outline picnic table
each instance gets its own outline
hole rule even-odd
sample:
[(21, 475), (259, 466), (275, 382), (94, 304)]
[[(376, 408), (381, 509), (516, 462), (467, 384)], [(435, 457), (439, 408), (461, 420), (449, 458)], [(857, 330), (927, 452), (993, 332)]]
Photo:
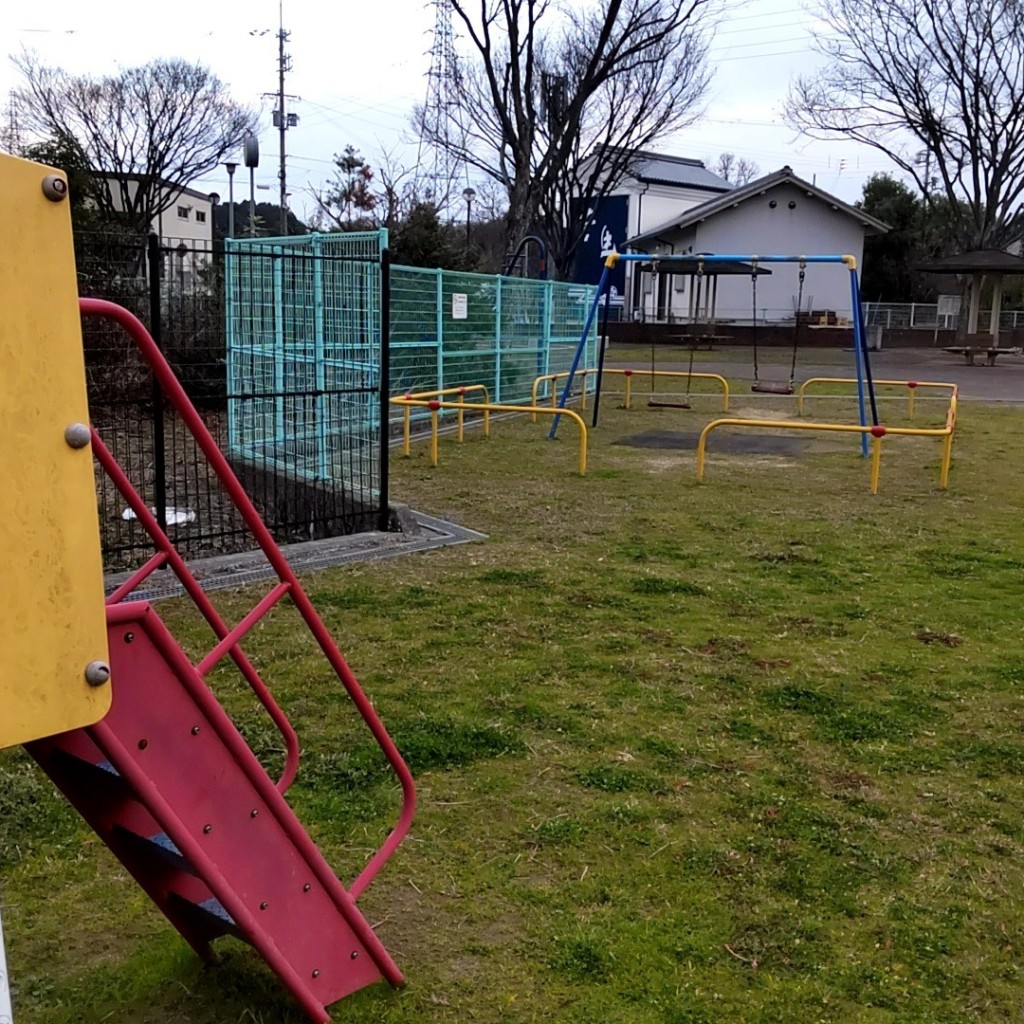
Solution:
[(978, 346), (954, 346), (943, 349), (948, 353), (953, 354), (964, 355), (967, 365), (976, 365), (975, 358), (984, 354), (987, 366), (994, 366), (997, 356), (1007, 354), (1020, 354), (1019, 350), (1010, 348)]

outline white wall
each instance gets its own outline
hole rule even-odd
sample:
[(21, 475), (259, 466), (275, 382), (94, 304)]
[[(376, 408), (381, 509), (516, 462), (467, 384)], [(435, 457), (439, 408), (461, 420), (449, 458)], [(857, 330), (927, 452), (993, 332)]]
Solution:
[[(718, 254), (849, 254), (857, 257), (858, 273), (862, 258), (864, 229), (857, 220), (792, 184), (785, 183), (718, 213), (691, 228), (666, 237), (676, 244), (676, 251), (708, 252)], [(851, 314), (849, 273), (843, 264), (807, 265), (803, 292), (802, 309), (832, 310), (845, 317)], [(793, 318), (799, 286), (797, 264), (765, 265), (773, 273), (759, 276), (757, 284), (758, 315), (768, 321)], [(722, 319), (749, 320), (753, 315), (751, 279), (748, 275), (718, 278), (717, 316)], [(689, 293), (674, 290), (672, 310), (679, 317), (688, 313)], [(646, 296), (645, 314), (654, 317), (654, 295)], [(661, 251), (668, 252), (668, 246), (660, 246)]]
[[(681, 217), (686, 211), (715, 197), (720, 193), (685, 187), (641, 183), (632, 181), (615, 191), (613, 195), (629, 195), (630, 199), (627, 217), (627, 236), (632, 237), (670, 222), (675, 217)], [(625, 270), (627, 307), (631, 305), (634, 267), (628, 263)]]
[(183, 240), (188, 243), (197, 242), (211, 243), (213, 235), (213, 205), (207, 197), (200, 198), (187, 192), (175, 194), (170, 205), (160, 216), (155, 227), (162, 240)]

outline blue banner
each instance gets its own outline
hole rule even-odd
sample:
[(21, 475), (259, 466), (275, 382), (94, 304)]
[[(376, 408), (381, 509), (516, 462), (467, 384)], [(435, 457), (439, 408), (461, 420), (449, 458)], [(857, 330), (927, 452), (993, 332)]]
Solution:
[[(629, 196), (611, 196), (587, 205), (587, 229), (576, 256), (574, 279), (576, 283), (597, 285), (601, 276), (604, 258), (612, 251), (623, 251), (627, 235)], [(613, 305), (621, 305), (624, 299), (625, 281), (625, 265), (621, 261), (611, 272), (609, 278), (609, 294)]]

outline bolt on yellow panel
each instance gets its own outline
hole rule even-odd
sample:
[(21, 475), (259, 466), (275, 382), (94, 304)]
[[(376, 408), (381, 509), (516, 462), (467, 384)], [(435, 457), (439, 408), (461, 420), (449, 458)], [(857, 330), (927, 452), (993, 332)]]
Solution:
[[(104, 682), (108, 660), (103, 595), (103, 581), (93, 463), (89, 444), (75, 448), (64, 437), (69, 427), (89, 423), (69, 205), (64, 175), (52, 169), (0, 153), (0, 580), (0, 748), (97, 722), (110, 709), (110, 682)], [(83, 433), (71, 430), (70, 439), (79, 444)]]

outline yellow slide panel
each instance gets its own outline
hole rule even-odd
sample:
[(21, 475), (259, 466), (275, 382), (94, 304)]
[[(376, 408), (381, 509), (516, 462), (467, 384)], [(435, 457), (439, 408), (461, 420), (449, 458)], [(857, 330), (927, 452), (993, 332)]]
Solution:
[(85, 427), (89, 422), (69, 204), (63, 175), (49, 168), (0, 153), (0, 580), (0, 748), (97, 722), (106, 714), (111, 701), (103, 596), (103, 581), (93, 463)]

